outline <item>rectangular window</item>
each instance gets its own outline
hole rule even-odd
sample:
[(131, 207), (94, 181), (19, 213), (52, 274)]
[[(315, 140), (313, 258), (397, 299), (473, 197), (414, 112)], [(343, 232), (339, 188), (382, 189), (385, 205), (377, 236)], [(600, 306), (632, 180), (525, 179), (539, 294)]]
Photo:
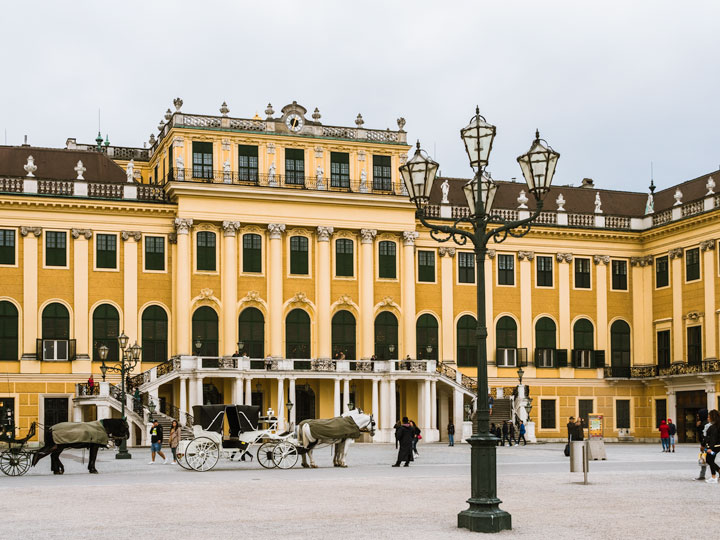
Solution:
[(655, 257), (656, 288), (665, 287), (669, 285), (669, 275), (668, 256), (664, 256), (660, 257)]
[(536, 268), (537, 272), (536, 283), (537, 287), (552, 287), (553, 283), (553, 264), (552, 257), (546, 256), (538, 256), (536, 259)]
[(213, 144), (210, 142), (192, 142), (192, 152), (193, 178), (206, 179), (213, 179)]
[(6, 230), (2, 229), (0, 232), (0, 264), (7, 265), (15, 265), (15, 230)]
[(379, 277), (387, 279), (396, 279), (396, 243), (389, 241), (381, 241), (379, 244)]
[(212, 232), (202, 231), (197, 233), (197, 271), (216, 271), (216, 235)]
[(373, 155), (373, 190), (388, 191), (392, 191), (391, 162), (391, 157), (389, 156)]
[(46, 266), (58, 266), (63, 267), (67, 265), (66, 248), (66, 232), (46, 231), (46, 255), (45, 260)]
[(666, 420), (667, 416), (667, 399), (657, 399), (655, 402), (656, 424), (656, 430), (659, 426), (661, 421)]
[(514, 285), (514, 255), (499, 254), (498, 257), (498, 285)]
[(670, 333), (670, 330), (657, 331), (657, 344), (658, 366), (663, 367), (668, 367), (671, 362)]
[(308, 237), (294, 236), (290, 238), (290, 274), (307, 275), (308, 273)]
[(700, 279), (699, 248), (692, 248), (694, 249), (689, 249), (685, 252), (686, 268), (686, 281), (692, 281)]
[(702, 326), (693, 326), (687, 328), (687, 358), (688, 364), (696, 365), (700, 365), (702, 360)]
[(593, 407), (594, 403), (592, 399), (579, 399), (578, 402), (578, 416), (583, 419), (584, 425), (586, 428), (588, 425), (588, 415), (593, 413)]
[(251, 145), (238, 145), (238, 181), (245, 182), (258, 183), (258, 147)]
[(96, 268), (113, 269), (117, 268), (117, 235), (101, 234), (97, 234), (96, 239)]
[(475, 274), (474, 253), (458, 252), (459, 278), (459, 283), (475, 283)]
[(165, 238), (161, 237), (145, 236), (145, 270), (161, 271), (165, 271)]
[(173, 173), (173, 167), (175, 166), (173, 162), (173, 146), (169, 144), (168, 151), (168, 157), (167, 166), (168, 174), (165, 179), (166, 181), (170, 181), (174, 178)]
[(285, 151), (285, 183), (293, 185), (304, 185), (304, 178), (305, 174), (304, 163), (304, 150), (300, 149), (293, 149), (287, 148)]
[(575, 288), (581, 289), (579, 288), (587, 289), (591, 288), (590, 267), (590, 259), (584, 258), (577, 258), (574, 260), (575, 282)]
[(243, 272), (254, 273), (258, 273), (262, 272), (262, 259), (261, 236), (257, 234), (245, 234), (243, 237)]
[(435, 282), (435, 253), (432, 251), (418, 251), (418, 282)]
[(621, 260), (612, 260), (612, 289), (617, 290), (628, 290), (627, 279), (627, 261)]
[(616, 402), (616, 429), (630, 429), (630, 400), (626, 399), (617, 399)]
[(350, 188), (349, 163), (349, 153), (331, 152), (331, 187), (336, 188)]
[(541, 399), (541, 408), (540, 412), (541, 420), (541, 429), (556, 429), (556, 400), (552, 399)]
[(154, 168), (154, 182), (155, 184), (159, 183), (159, 178), (158, 165), (156, 164)]
[(353, 252), (353, 241), (348, 239), (338, 239), (336, 242), (336, 275), (339, 276), (350, 277), (354, 275)]

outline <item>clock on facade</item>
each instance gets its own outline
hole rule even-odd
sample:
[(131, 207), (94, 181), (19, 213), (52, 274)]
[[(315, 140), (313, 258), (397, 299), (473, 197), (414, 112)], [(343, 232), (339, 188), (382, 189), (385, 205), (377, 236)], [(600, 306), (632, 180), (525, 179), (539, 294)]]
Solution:
[(296, 113), (290, 113), (286, 118), (285, 122), (289, 130), (294, 132), (298, 132), (302, 129), (304, 122), (303, 117)]

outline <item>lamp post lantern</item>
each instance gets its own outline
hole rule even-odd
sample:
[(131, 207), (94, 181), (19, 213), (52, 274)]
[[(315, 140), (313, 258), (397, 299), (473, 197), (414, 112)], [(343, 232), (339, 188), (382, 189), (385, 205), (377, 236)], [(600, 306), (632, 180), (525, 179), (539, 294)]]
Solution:
[(496, 132), (495, 126), (489, 124), (476, 107), (476, 112), (468, 124), (460, 133), (475, 177), (463, 187), (470, 211), (468, 216), (455, 219), (452, 225), (429, 223), (425, 210), (439, 165), (422, 151), (418, 142), (414, 156), (399, 169), (411, 200), (417, 206), (416, 217), (429, 230), (432, 238), (440, 242), (454, 241), (458, 245), (472, 244), (475, 256), (477, 287), (477, 325), (475, 334), (477, 343), (477, 429), (468, 441), (471, 446), (471, 496), (468, 500), (469, 508), (458, 513), (458, 527), (478, 532), (497, 532), (511, 528), (511, 515), (498, 507), (501, 502), (497, 497), (496, 437), (489, 432), (487, 353), (487, 332), (485, 310), (485, 261), (487, 254), (487, 244), (492, 240), (499, 243), (509, 236), (522, 237), (530, 231), (530, 223), (540, 215), (543, 207), (543, 199), (549, 190), (559, 156), (537, 133), (529, 151), (517, 159), (530, 192), (534, 196), (536, 208), (528, 218), (511, 221), (491, 212), (498, 186), (485, 171)]

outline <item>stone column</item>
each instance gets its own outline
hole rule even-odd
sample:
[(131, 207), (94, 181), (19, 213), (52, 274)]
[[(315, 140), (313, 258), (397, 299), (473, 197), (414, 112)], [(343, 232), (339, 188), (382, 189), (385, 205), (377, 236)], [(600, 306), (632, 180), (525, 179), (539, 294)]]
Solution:
[[(715, 277), (714, 263), (715, 257), (715, 240), (708, 240), (700, 243), (700, 249), (703, 254), (703, 265), (705, 308), (705, 318), (704, 325), (705, 337), (704, 358), (717, 358), (716, 314)], [(712, 408), (717, 408), (717, 403), (714, 404)]]
[(392, 426), (390, 419), (390, 412), (389, 385), (387, 380), (380, 380), (380, 427), (383, 434), (382, 439), (385, 443), (390, 441), (389, 433)]
[(403, 278), (401, 291), (403, 330), (403, 346), (404, 350), (401, 350), (398, 343), (398, 358), (404, 358), (407, 354), (412, 358), (416, 358), (416, 341), (415, 316), (416, 312), (415, 295), (415, 241), (419, 235), (416, 231), (407, 231), (403, 233), (404, 242), (403, 249), (402, 274)]
[(531, 263), (534, 259), (535, 253), (531, 251), (518, 251), (517, 256), (519, 263), (520, 311), (520, 347), (527, 349), (529, 358), (532, 354), (533, 336), (532, 313), (532, 267)]
[(204, 383), (203, 377), (199, 376), (195, 380), (196, 386), (196, 400), (198, 405), (204, 405), (204, 396), (203, 381)]
[(438, 429), (437, 414), (437, 384), (435, 380), (431, 380), (433, 381), (429, 381), (430, 385), (430, 429)]
[(454, 306), (453, 297), (454, 282), (453, 261), (455, 254), (455, 248), (449, 247), (440, 247), (439, 252), (441, 263), (441, 297), (442, 301), (441, 316), (441, 346), (438, 358), (442, 361), (453, 361), (455, 358)]
[(349, 383), (350, 383), (349, 379), (343, 379), (343, 398), (342, 409), (343, 413), (347, 413), (349, 409), (348, 405), (350, 398), (350, 388)]
[(278, 419), (278, 426), (282, 428), (286, 428), (285, 424), (284, 407), (285, 402), (284, 395), (284, 380), (282, 377), (278, 377), (277, 382), (277, 408), (276, 415)]
[(707, 384), (705, 389), (707, 398), (707, 406), (708, 410), (718, 409), (717, 394), (716, 387), (714, 382), (711, 383)]
[(330, 243), (330, 239), (333, 233), (333, 227), (325, 226), (317, 226), (317, 244), (318, 256), (317, 279), (317, 311), (318, 317), (317, 321), (318, 351), (317, 357), (324, 360), (328, 360), (332, 357), (331, 350), (330, 294), (332, 279), (331, 268)]
[(667, 418), (677, 419), (676, 402), (676, 392), (674, 388), (668, 388), (667, 393)]
[[(41, 314), (38, 313), (38, 239), (42, 234), (42, 227), (20, 227), (20, 234), (23, 238), (23, 331), (23, 339), (22, 356), (24, 361), (41, 360), (41, 358), (36, 358), (37, 352), (37, 345), (36, 340), (41, 337), (38, 327), (38, 320)], [(36, 368), (26, 369), (26, 361), (21, 367), (22, 372), (40, 372), (40, 364), (35, 364)]]
[(234, 379), (234, 391), (233, 404), (244, 404), (244, 397), (243, 393), (244, 383), (243, 377), (239, 376)]
[(596, 270), (595, 282), (597, 314), (597, 349), (606, 351), (606, 365), (610, 365), (611, 361), (611, 357), (609, 349), (608, 330), (607, 295), (607, 268), (610, 262), (610, 257), (607, 255), (594, 255), (593, 260)]
[(73, 409), (73, 422), (83, 422), (83, 410), (81, 406), (77, 405), (75, 405)]
[(197, 386), (195, 377), (191, 376), (188, 380), (189, 389), (188, 404), (188, 411), (192, 411), (192, 406), (199, 404), (197, 398)]
[(270, 257), (267, 269), (268, 277), (269, 318), (270, 348), (270, 357), (279, 358), (284, 356), (282, 349), (282, 326), (283, 282), (284, 271), (282, 247), (282, 234), (285, 230), (285, 224), (269, 224), (268, 229), (270, 233), (269, 249)]
[(432, 427), (431, 419), (432, 415), (431, 398), (431, 385), (429, 379), (425, 379), (423, 383), (423, 422), (425, 426), (425, 429), (429, 431)]
[(361, 229), (360, 233), (361, 237), (360, 255), (359, 286), (360, 330), (360, 358), (367, 361), (374, 353), (374, 320), (373, 316), (374, 298), (374, 241), (378, 231), (371, 229)]
[(556, 253), (556, 259), (558, 263), (557, 280), (557, 285), (559, 293), (559, 313), (558, 336), (558, 348), (568, 350), (568, 361), (570, 361), (570, 357), (572, 346), (570, 320), (570, 269), (574, 256), (570, 253)]
[(245, 379), (245, 383), (244, 404), (247, 405), (252, 405), (252, 379), (249, 377)]
[(236, 232), (240, 227), (240, 223), (236, 221), (223, 221), (223, 233), (224, 237), (222, 259), (222, 280), (221, 284), (222, 306), (222, 347), (219, 354), (230, 357), (236, 350), (238, 321), (236, 316), (237, 302), (238, 265)]
[(388, 383), (389, 389), (388, 388), (389, 412), (390, 416), (389, 420), (390, 424), (386, 427), (392, 428), (397, 420), (396, 399), (396, 380), (391, 378)]
[(192, 259), (190, 245), (190, 230), (193, 224), (193, 219), (176, 218), (174, 223), (177, 231), (177, 259), (173, 265), (176, 269), (177, 275), (175, 306), (177, 315), (175, 319), (177, 354), (192, 354), (193, 348), (191, 343), (190, 310), (191, 277)]
[[(684, 333), (685, 325), (682, 317), (683, 313), (683, 290), (684, 274), (682, 266), (683, 259), (683, 250), (679, 248), (669, 250), (669, 258), (671, 262), (672, 309), (672, 327), (673, 331), (672, 342), (672, 354), (671, 361), (676, 362), (682, 361), (685, 357), (684, 350)], [(668, 409), (670, 403), (668, 398)], [(676, 415), (670, 417), (675, 419)]]
[(138, 243), (141, 242), (142, 234), (140, 231), (122, 231), (121, 236), (123, 241), (124, 261), (123, 271), (124, 295), (124, 304), (123, 308), (124, 318), (124, 329), (129, 338), (129, 345), (140, 340), (138, 322)]
[(295, 425), (296, 421), (297, 402), (296, 401), (296, 382), (295, 378), (289, 378), (288, 396), (289, 402), (293, 403), (293, 407), (290, 412), (290, 417), (288, 420), (289, 425)]
[(340, 416), (341, 412), (340, 395), (340, 379), (336, 378), (334, 381), (334, 388), (333, 397), (334, 401), (333, 416), (336, 417)]
[(187, 412), (187, 377), (181, 377), (179, 380), (179, 402), (178, 407), (180, 411), (180, 423), (183, 427), (186, 423), (186, 417), (185, 413)]
[[(73, 262), (73, 282), (74, 302), (73, 309), (76, 346), (76, 359), (81, 360), (90, 360), (92, 356), (92, 346), (90, 342), (88, 317), (89, 317), (88, 282), (89, 266), (89, 241), (92, 237), (92, 231), (88, 229), (71, 229), (71, 235), (74, 239), (73, 246), (74, 257)], [(89, 371), (91, 366), (87, 365), (85, 372)], [(75, 368), (75, 362), (72, 367)]]
[(374, 378), (372, 380), (372, 413), (377, 420), (379, 413), (379, 407), (378, 384), (378, 379)]
[(459, 443), (464, 442), (463, 433), (464, 411), (464, 398), (463, 394), (460, 390), (454, 389), (453, 396), (453, 422), (455, 426), (456, 436), (456, 442)]

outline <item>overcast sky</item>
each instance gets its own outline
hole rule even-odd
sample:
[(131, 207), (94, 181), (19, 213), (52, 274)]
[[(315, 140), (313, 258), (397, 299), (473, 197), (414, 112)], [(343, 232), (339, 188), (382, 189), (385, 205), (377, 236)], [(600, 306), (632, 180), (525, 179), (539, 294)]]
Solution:
[(409, 140), (418, 139), (438, 162), (444, 175), (467, 177), (471, 174), (459, 134), (478, 104), (483, 115), (499, 128), (489, 168), (496, 180), (521, 176), (515, 158), (529, 148), (536, 127), (561, 156), (554, 184), (578, 184), (583, 177), (592, 177), (598, 187), (646, 191), (653, 161), (655, 182), (661, 188), (720, 168), (720, 31), (720, 2), (620, 1), (425, 1), (399, 2), (211, 1), (33, 2), (25, 0), (4, 4), (0, 20), (2, 80), (0, 87), (0, 140), (19, 145), (26, 133), (32, 145), (62, 147), (69, 136), (85, 142), (95, 139), (101, 109), (101, 128), (115, 145), (143, 146), (175, 96), (184, 98), (183, 112), (217, 115), (220, 104), (227, 100), (231, 116), (251, 117), (272, 103), (276, 111), (295, 100), (309, 109), (320, 108), (323, 123), (352, 126), (357, 113), (362, 113), (368, 128), (397, 129), (396, 118), (405, 117)]

